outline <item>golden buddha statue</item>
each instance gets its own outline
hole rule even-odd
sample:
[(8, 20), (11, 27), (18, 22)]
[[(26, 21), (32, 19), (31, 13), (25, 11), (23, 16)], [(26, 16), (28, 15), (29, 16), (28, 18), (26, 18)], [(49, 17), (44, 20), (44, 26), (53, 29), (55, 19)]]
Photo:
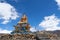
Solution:
[(15, 27), (15, 29), (13, 33), (19, 33), (17, 32), (21, 33), (22, 31), (22, 33), (26, 32), (24, 33), (29, 32), (30, 32), (30, 26), (27, 20), (27, 16), (24, 14), (21, 19)]

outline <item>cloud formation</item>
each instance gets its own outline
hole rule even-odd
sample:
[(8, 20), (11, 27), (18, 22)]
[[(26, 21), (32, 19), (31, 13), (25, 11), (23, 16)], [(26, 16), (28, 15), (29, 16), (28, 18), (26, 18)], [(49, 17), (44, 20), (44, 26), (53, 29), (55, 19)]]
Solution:
[(7, 24), (9, 21), (10, 20), (14, 20), (19, 17), (17, 12), (16, 11), (16, 10), (13, 6), (9, 4), (4, 2), (5, 3), (1, 3), (0, 1), (0, 19), (1, 19), (5, 20), (1, 23), (3, 24)]
[(47, 31), (49, 31), (60, 30), (60, 25), (59, 27), (60, 21), (59, 17), (58, 19), (57, 17), (57, 15), (56, 17), (53, 13), (53, 15), (44, 17), (44, 20), (38, 25), (41, 27), (42, 27)]
[(11, 31), (2, 29), (1, 29), (0, 27), (0, 33), (9, 33), (10, 35)]
[(57, 2), (58, 8), (59, 10), (60, 8), (60, 0), (54, 0)]
[(37, 30), (33, 27), (31, 27), (30, 30), (32, 32), (36, 32)]

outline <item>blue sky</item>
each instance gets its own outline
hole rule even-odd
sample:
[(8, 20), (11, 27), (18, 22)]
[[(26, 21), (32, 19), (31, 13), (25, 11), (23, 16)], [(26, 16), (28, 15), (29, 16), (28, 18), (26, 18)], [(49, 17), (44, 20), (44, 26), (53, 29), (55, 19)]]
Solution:
[[(7, 31), (11, 31), (14, 30), (13, 25), (14, 25), (18, 24), (16, 23), (19, 22), (21, 17), (22, 17), (23, 13), (25, 13), (27, 15), (28, 19), (28, 21), (32, 27), (32, 31), (33, 29), (36, 30), (34, 28), (36, 27), (37, 30), (43, 30), (47, 29), (48, 30), (52, 29), (57, 30), (59, 28), (60, 30), (60, 24), (59, 26), (60, 22), (60, 0), (0, 0), (0, 6), (1, 4), (0, 9), (0, 31), (4, 30), (3, 31), (2, 33), (3, 33), (5, 29), (6, 33)], [(51, 27), (54, 26), (53, 28)], [(54, 25), (52, 25), (53, 23)], [(5, 6), (4, 7), (4, 5), (5, 5)], [(6, 10), (6, 11), (5, 12), (5, 10)], [(50, 20), (50, 18), (51, 18), (51, 19)], [(50, 22), (51, 22), (51, 23), (50, 24)], [(55, 21), (55, 24), (54, 23)], [(48, 23), (48, 24), (47, 25), (47, 23)], [(57, 23), (57, 24), (56, 25), (56, 23)], [(51, 25), (53, 26), (50, 26)], [(48, 26), (50, 27), (47, 27)]]

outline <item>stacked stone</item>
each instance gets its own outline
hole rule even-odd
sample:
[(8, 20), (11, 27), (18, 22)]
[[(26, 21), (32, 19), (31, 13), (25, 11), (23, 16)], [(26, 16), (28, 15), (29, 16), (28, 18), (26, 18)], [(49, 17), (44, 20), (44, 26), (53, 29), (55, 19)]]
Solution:
[(4, 34), (0, 35), (0, 40), (60, 40), (60, 37), (56, 36), (56, 34), (50, 34), (45, 32), (41, 33), (42, 32), (36, 32), (38, 33), (30, 34)]
[(23, 35), (18, 34), (10, 35), (12, 34), (7, 34), (2, 36), (1, 35), (0, 40), (36, 40), (34, 35), (32, 35), (26, 34), (28, 35), (22, 34)]

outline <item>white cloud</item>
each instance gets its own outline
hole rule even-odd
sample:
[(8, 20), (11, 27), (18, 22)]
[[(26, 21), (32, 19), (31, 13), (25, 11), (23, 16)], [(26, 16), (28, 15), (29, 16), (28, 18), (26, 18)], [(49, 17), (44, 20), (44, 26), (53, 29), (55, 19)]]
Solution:
[(54, 0), (56, 1), (59, 8), (57, 9), (60, 9), (60, 0)]
[(0, 3), (0, 19), (1, 19), (5, 20), (1, 23), (3, 24), (7, 24), (9, 21), (10, 20), (14, 20), (18, 17), (19, 17), (17, 12), (16, 11), (16, 10), (13, 6), (9, 4), (4, 2), (5, 3)]
[(44, 20), (38, 25), (41, 27), (45, 28), (45, 30), (49, 31), (60, 30), (60, 25), (59, 27), (60, 21), (59, 17), (58, 19), (57, 16), (53, 15), (49, 16), (44, 17)]
[(30, 30), (32, 32), (36, 32), (37, 30), (33, 27), (31, 27)]
[(11, 31), (7, 30), (4, 30), (0, 28), (0, 33), (9, 33), (10, 35)]

